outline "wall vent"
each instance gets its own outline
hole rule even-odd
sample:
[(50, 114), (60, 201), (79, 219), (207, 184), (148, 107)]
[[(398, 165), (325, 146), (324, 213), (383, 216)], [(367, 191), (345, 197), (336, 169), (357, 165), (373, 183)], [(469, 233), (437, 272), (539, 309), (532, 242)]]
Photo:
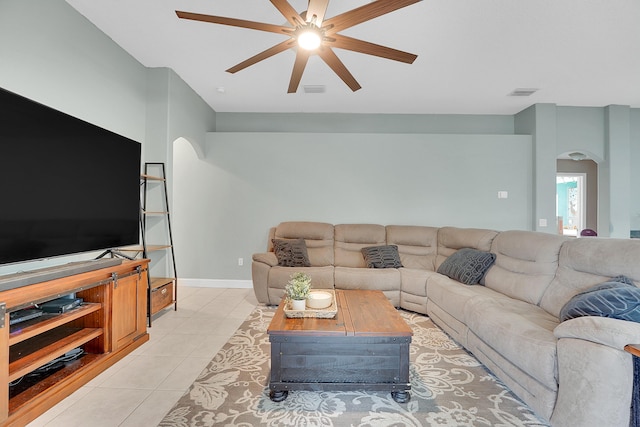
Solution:
[(326, 89), (325, 85), (305, 85), (304, 84), (303, 89), (305, 93), (325, 93)]
[(518, 96), (522, 97), (525, 96), (529, 96), (538, 91), (538, 89), (536, 88), (516, 88), (507, 96)]

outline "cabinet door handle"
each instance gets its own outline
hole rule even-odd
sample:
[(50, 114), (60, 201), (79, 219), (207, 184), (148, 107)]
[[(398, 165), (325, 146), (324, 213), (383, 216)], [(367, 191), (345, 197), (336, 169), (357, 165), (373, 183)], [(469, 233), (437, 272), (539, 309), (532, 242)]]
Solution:
[(165, 288), (166, 289), (162, 289), (161, 294), (164, 295), (167, 293), (167, 289)]

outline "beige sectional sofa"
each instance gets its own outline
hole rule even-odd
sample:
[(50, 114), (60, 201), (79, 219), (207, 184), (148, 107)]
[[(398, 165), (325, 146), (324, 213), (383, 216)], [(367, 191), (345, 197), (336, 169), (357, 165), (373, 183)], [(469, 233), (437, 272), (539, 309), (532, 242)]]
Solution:
[[(350, 224), (335, 225), (312, 222), (284, 222), (269, 231), (269, 247), (266, 253), (254, 254), (252, 263), (253, 285), (258, 302), (277, 305), (284, 294), (284, 287), (293, 271), (303, 271), (311, 275), (314, 288), (359, 289), (381, 289), (395, 306), (428, 315), (439, 326), (473, 354), (543, 418), (555, 426), (628, 426), (629, 422), (633, 380), (633, 357), (623, 349), (625, 345), (640, 343), (640, 324), (611, 318), (590, 316), (560, 321), (560, 309), (576, 294), (619, 275), (632, 279), (637, 286), (640, 282), (640, 241), (630, 239), (570, 238), (539, 232), (513, 230), (500, 232), (482, 229), (396, 225)], [(495, 262), (485, 274), (482, 285), (466, 285), (437, 272), (444, 261), (461, 248), (471, 248), (496, 254)], [(273, 251), (272, 239), (299, 239), (305, 240), (311, 267), (281, 267)], [(361, 248), (381, 245), (396, 245), (402, 264), (401, 268), (366, 268)]]

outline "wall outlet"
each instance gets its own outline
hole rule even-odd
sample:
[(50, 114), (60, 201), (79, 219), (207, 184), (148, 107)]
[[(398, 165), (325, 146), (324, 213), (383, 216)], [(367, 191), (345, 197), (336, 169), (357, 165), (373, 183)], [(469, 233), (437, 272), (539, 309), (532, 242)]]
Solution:
[(547, 219), (539, 219), (539, 226), (542, 227), (547, 227)]
[(506, 191), (498, 191), (498, 198), (500, 199), (504, 199), (508, 198), (508, 192)]
[(239, 258), (238, 259), (238, 266), (243, 266), (244, 262), (243, 258), (241, 257)]

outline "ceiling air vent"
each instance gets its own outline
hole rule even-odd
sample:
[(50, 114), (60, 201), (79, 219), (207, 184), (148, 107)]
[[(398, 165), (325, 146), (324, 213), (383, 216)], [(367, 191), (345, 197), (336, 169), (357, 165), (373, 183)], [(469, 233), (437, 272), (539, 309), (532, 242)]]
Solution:
[(303, 85), (303, 89), (305, 93), (325, 93), (326, 89), (325, 85)]
[(538, 89), (536, 88), (516, 88), (508, 95), (511, 96), (518, 96), (522, 97), (525, 96), (529, 96), (538, 91)]

